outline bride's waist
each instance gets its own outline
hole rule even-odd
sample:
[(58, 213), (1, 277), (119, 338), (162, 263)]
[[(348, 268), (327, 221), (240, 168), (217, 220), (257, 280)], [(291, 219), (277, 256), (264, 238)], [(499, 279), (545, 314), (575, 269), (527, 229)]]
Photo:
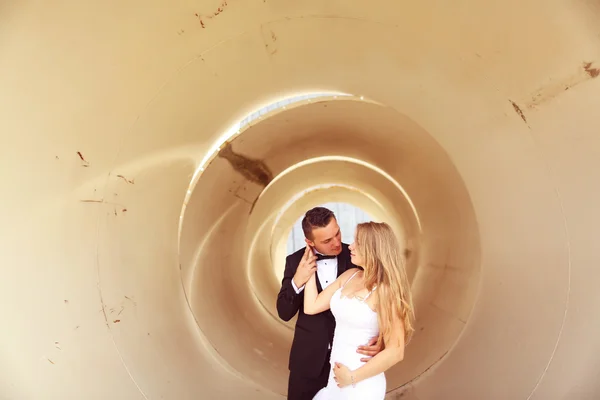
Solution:
[(367, 345), (371, 337), (367, 337), (363, 340), (358, 340), (355, 338), (348, 338), (346, 341), (335, 337), (331, 352), (332, 361), (341, 363), (347, 365), (350, 369), (355, 369), (363, 365), (365, 363), (360, 361), (365, 356), (357, 352), (359, 346)]
[(331, 353), (330, 360), (332, 369), (336, 362), (340, 363), (346, 366), (351, 370), (356, 370), (366, 363), (360, 360), (365, 356), (356, 352), (356, 348), (352, 349), (348, 348), (343, 348), (343, 349), (338, 346), (333, 348)]

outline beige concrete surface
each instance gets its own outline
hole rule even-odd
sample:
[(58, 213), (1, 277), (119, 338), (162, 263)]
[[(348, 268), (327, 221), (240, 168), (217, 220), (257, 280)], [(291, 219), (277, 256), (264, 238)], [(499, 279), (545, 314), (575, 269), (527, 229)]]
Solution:
[[(458, 1), (343, 1), (229, 0), (97, 2), (1, 1), (0, 6), (1, 265), (0, 296), (0, 400), (143, 399), (283, 399), (287, 387), (287, 360), (294, 322), (280, 322), (274, 309), (289, 230), (307, 208), (328, 201), (346, 201), (391, 224), (406, 244), (417, 315), (417, 331), (403, 362), (387, 372), (389, 397), (416, 400), (584, 400), (600, 398), (600, 305), (598, 249), (600, 189), (600, 4), (594, 1), (510, 0), (504, 2)], [(267, 104), (313, 92), (330, 94), (275, 109), (238, 131), (234, 124)]]

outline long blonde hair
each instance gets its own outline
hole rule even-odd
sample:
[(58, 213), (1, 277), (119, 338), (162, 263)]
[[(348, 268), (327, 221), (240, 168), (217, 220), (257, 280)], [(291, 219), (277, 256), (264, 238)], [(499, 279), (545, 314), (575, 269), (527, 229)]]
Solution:
[(404, 252), (396, 236), (390, 226), (385, 223), (367, 222), (356, 225), (356, 245), (363, 258), (364, 280), (366, 288), (370, 291), (376, 288), (378, 299), (376, 307), (380, 329), (379, 338), (379, 344), (382, 340), (387, 344), (391, 338), (393, 316), (397, 315), (403, 323), (405, 344), (408, 343), (414, 331), (414, 312), (410, 285), (406, 273)]

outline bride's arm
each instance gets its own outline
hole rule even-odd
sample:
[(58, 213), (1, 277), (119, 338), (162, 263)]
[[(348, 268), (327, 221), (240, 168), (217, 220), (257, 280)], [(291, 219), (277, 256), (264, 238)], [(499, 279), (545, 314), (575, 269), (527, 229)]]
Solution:
[(315, 271), (306, 284), (304, 291), (304, 313), (310, 315), (317, 314), (329, 309), (331, 298), (337, 289), (341, 288), (341, 283), (349, 279), (352, 273), (358, 270), (357, 268), (351, 268), (340, 275), (336, 280), (320, 293), (318, 293), (316, 282), (317, 277)]
[(392, 327), (392, 331), (389, 338), (385, 339), (385, 349), (377, 354), (365, 364), (352, 372), (342, 364), (335, 363), (334, 372), (338, 386), (344, 386), (356, 383), (384, 372), (402, 360), (404, 356), (404, 349), (405, 345), (404, 338), (404, 330), (402, 321), (397, 316), (395, 312)]

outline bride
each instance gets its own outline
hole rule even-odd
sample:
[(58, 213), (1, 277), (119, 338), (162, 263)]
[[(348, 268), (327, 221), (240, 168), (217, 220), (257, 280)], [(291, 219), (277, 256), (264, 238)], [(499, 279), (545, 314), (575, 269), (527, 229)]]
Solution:
[[(339, 276), (337, 280), (318, 294), (314, 273), (305, 286), (304, 309), (305, 314), (316, 314), (330, 309), (336, 320), (336, 325), (330, 359), (332, 367), (327, 386), (319, 391), (313, 399), (318, 400), (372, 400), (384, 399), (386, 391), (386, 380), (384, 372), (403, 359), (405, 346), (414, 331), (414, 315), (409, 283), (406, 274), (402, 249), (390, 226), (385, 223), (368, 222), (357, 225), (354, 243), (349, 247), (353, 264), (362, 267), (349, 269)], [(378, 341), (384, 349), (367, 362), (360, 361), (361, 357), (356, 351), (357, 346), (367, 343), (373, 336), (378, 336)], [(309, 262), (315, 257), (308, 245), (304, 256)]]

